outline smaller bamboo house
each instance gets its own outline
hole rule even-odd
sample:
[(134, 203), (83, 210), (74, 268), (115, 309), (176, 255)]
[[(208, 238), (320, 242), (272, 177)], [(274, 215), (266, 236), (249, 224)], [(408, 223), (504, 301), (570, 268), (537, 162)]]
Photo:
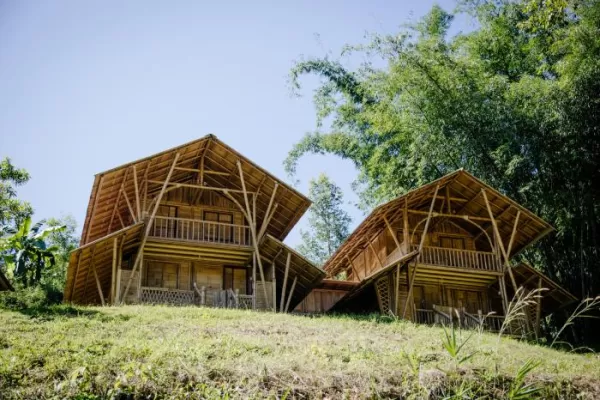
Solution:
[(498, 330), (517, 290), (523, 293), (542, 288), (548, 289), (529, 307), (526, 319), (518, 326), (512, 327), (514, 332), (538, 333), (541, 317), (575, 300), (572, 295), (538, 271), (524, 264), (513, 266), (513, 258), (554, 230), (549, 224), (511, 199), (487, 185), (464, 170), (459, 170), (421, 187), (376, 208), (356, 229), (323, 266), (330, 279), (341, 273), (347, 277), (345, 283), (338, 283), (336, 288), (327, 279), (307, 297), (298, 310), (318, 312), (332, 310), (351, 312), (374, 312), (401, 317), (422, 323), (457, 323), (469, 327), (482, 325), (491, 330)]
[(79, 248), (71, 254), (64, 296), (64, 301), (82, 304), (165, 303), (274, 310), (283, 312), (294, 309), (325, 276), (324, 272), (281, 242), (311, 204), (308, 199), (212, 135), (194, 141), (98, 174), (94, 180)]

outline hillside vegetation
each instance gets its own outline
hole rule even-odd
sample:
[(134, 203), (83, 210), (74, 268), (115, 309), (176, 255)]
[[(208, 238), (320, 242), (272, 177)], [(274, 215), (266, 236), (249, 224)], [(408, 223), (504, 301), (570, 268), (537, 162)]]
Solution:
[[(577, 355), (528, 344), (490, 334), (464, 331), (457, 334), (459, 344), (472, 335), (454, 360), (443, 346), (444, 330), (378, 317), (355, 318), (347, 316), (311, 317), (219, 309), (154, 306), (130, 306), (115, 308), (58, 306), (40, 311), (0, 311), (0, 398), (264, 398), (386, 398), (395, 397), (418, 398), (507, 398), (537, 387), (541, 390), (528, 395), (543, 398), (597, 398), (600, 394), (600, 358), (596, 354)], [(515, 379), (517, 371), (531, 359), (535, 368), (522, 379)]]

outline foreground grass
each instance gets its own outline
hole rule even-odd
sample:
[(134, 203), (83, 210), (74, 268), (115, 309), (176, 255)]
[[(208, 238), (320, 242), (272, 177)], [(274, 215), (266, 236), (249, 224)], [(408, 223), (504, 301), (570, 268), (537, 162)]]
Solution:
[[(0, 311), (0, 398), (150, 398), (155, 397), (178, 398), (315, 398), (381, 398), (397, 397), (420, 398), (507, 398), (517, 369), (530, 358), (542, 362), (527, 378), (527, 382), (542, 388), (536, 395), (541, 398), (600, 398), (600, 358), (596, 355), (574, 355), (491, 335), (475, 333), (463, 350), (463, 354), (478, 353), (463, 364), (457, 366), (442, 346), (443, 330), (377, 318), (325, 317), (316, 318), (232, 310), (154, 306), (130, 306), (118, 308), (94, 308), (61, 306), (38, 313)], [(471, 333), (463, 332), (463, 339)]]

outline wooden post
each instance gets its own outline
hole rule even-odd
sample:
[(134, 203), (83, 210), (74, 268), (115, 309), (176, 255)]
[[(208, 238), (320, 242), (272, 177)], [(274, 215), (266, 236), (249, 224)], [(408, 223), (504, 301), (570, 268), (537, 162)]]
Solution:
[(272, 296), (273, 312), (277, 312), (276, 297), (276, 273), (275, 269), (276, 263), (275, 265), (275, 260), (274, 258), (271, 266), (272, 270)]
[(252, 283), (253, 305), (253, 309), (256, 309), (256, 254), (257, 253), (253, 252), (252, 269)]
[(447, 212), (448, 214), (452, 214), (452, 210), (450, 200), (449, 187), (450, 186), (446, 185), (445, 190), (446, 204), (447, 208)]
[(274, 189), (271, 195), (264, 217), (258, 236), (258, 239), (262, 238), (263, 235), (266, 230), (267, 227), (272, 216), (271, 213), (271, 208), (273, 204), (278, 187), (279, 186), (277, 182), (275, 182)]
[(122, 192), (124, 199), (125, 197), (126, 203), (127, 205), (134, 222), (135, 223), (137, 223), (137, 218), (135, 213), (134, 212), (130, 202), (127, 194), (125, 190), (123, 188)]
[(102, 289), (97, 272), (94, 260), (92, 260), (90, 267), (91, 267), (94, 275), (97, 288), (101, 302), (101, 306), (105, 306), (104, 296), (102, 290)]
[[(114, 204), (113, 209), (111, 216), (106, 234), (108, 235), (111, 231), (112, 224), (115, 216), (115, 214), (117, 214), (118, 205), (120, 201), (121, 192), (123, 189), (129, 170), (129, 168), (125, 170), (123, 179), (116, 199)], [(124, 228), (125, 227), (119, 213), (119, 218), (121, 221), (122, 228)]]
[(290, 303), (294, 292), (297, 280), (297, 276), (295, 276), (290, 291), (287, 302), (286, 303), (285, 310), (284, 310), (286, 314), (288, 312)]
[(138, 183), (137, 176), (137, 171), (136, 166), (134, 163), (133, 168), (134, 185), (135, 195), (137, 216), (137, 218), (138, 222), (141, 218), (141, 211), (140, 200)]
[(123, 300), (127, 294), (131, 284), (139, 263), (140, 263), (146, 241), (152, 227), (155, 216), (160, 204), (160, 202), (169, 182), (171, 177), (180, 155), (180, 153), (176, 153), (173, 162), (159, 194), (157, 197), (152, 213), (146, 225), (146, 229), (142, 238), (134, 263), (133, 268), (124, 292), (123, 295)]
[(354, 276), (356, 276), (357, 280), (360, 281), (362, 279), (358, 273), (358, 271), (355, 267), (352, 261), (349, 257), (350, 256), (346, 256), (351, 267), (353, 271)]
[(396, 233), (395, 233), (386, 217), (384, 214), (383, 218), (386, 225), (398, 249), (402, 246), (401, 245), (398, 240), (397, 237)]
[(408, 222), (408, 202), (407, 198), (405, 198), (405, 202), (403, 210), (403, 240), (405, 248), (405, 254), (408, 254), (410, 251), (409, 220)]
[(116, 276), (117, 272), (117, 260), (118, 242), (118, 238), (114, 238), (113, 242), (113, 246), (112, 269), (111, 279), (110, 294), (110, 304), (113, 305), (115, 304)]
[(409, 301), (414, 304), (414, 300), (412, 297), (412, 293), (417, 270), (418, 266), (418, 262), (422, 251), (430, 223), (433, 211), (439, 188), (439, 183), (436, 187), (427, 218), (424, 229), (418, 249), (418, 253), (414, 262), (414, 267), (412, 275), (410, 282), (407, 298), (404, 309), (402, 318), (405, 318), (407, 308)]
[[(258, 264), (261, 280), (263, 284), (263, 291), (266, 305), (268, 301), (268, 296), (265, 283), (264, 271), (258, 245), (256, 229), (253, 218), (251, 214), (250, 205), (248, 200), (248, 196), (246, 188), (244, 176), (241, 163), (238, 159), (236, 162), (240, 176), (241, 183), (243, 191), (244, 198), (246, 206), (246, 217), (248, 221), (250, 228), (254, 250), (256, 254), (256, 259)], [(275, 302), (272, 306), (275, 307)], [(234, 197), (230, 195), (231, 199)]]
[(541, 316), (541, 305), (542, 297), (541, 293), (542, 285), (542, 279), (541, 276), (538, 280), (538, 294), (537, 292), (538, 297), (536, 307), (536, 316), (535, 331), (536, 341), (539, 337), (540, 328)]
[(69, 300), (72, 304), (73, 300), (73, 297), (76, 283), (80, 266), (82, 250), (80, 250), (77, 255), (77, 264), (75, 272), (75, 275), (72, 283), (70, 292), (69, 296)]
[(85, 243), (81, 243), (82, 245), (89, 242), (90, 237), (93, 224), (93, 218), (99, 199), (99, 194), (101, 190), (104, 178), (104, 175), (101, 175), (99, 181), (98, 187), (96, 191), (94, 201), (90, 215), (89, 225), (88, 226), (86, 234), (86, 238)]
[(385, 268), (382, 262), (374, 248), (372, 244), (372, 241), (369, 241), (369, 246), (379, 264), (381, 269)]
[(288, 252), (286, 262), (284, 277), (282, 288), (282, 292), (280, 302), (280, 312), (284, 312), (284, 302), (287, 282), (289, 269), (291, 261), (291, 252)]
[[(498, 248), (499, 248), (504, 261), (504, 267), (508, 270), (515, 293), (518, 289), (515, 279), (509, 264), (509, 256), (506, 251), (493, 214), (485, 189), (480, 190), (484, 199), (496, 238)], [(510, 240), (509, 247), (511, 246), (516, 232), (516, 228), (520, 214), (520, 210), (517, 215), (517, 219), (515, 224), (513, 230)]]
[(396, 317), (398, 313), (399, 297), (399, 284), (400, 280), (401, 266), (399, 262), (397, 265), (396, 278), (395, 282), (394, 303), (394, 314)]

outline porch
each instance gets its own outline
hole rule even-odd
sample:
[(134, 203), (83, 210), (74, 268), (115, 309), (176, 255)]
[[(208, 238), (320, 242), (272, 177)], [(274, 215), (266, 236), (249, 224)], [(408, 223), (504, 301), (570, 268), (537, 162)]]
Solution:
[(235, 290), (229, 289), (212, 289), (205, 286), (198, 287), (194, 283), (194, 290), (171, 289), (160, 287), (150, 287), (144, 286), (140, 287), (140, 302), (146, 304), (165, 304), (182, 306), (183, 305), (210, 306), (220, 308), (253, 309), (255, 304), (253, 295), (240, 294), (239, 288)]

